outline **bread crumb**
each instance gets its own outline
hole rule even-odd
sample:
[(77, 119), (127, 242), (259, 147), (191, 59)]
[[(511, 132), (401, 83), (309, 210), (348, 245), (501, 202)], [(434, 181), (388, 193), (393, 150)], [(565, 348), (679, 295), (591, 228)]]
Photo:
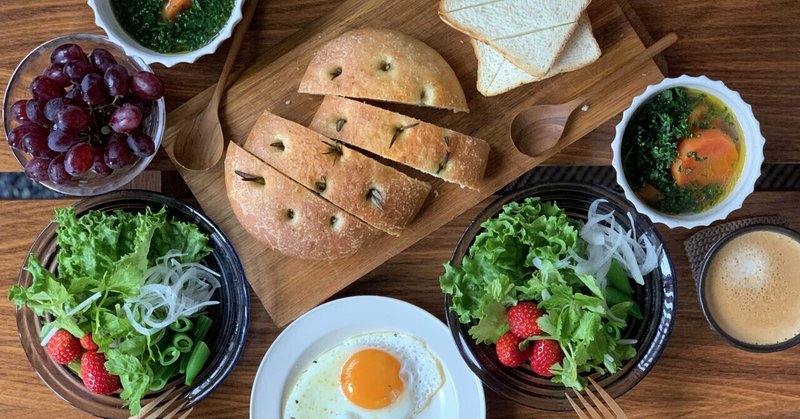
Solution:
[(293, 102), (290, 100), (286, 100), (285, 103), (287, 105), (289, 105)]
[(589, 109), (589, 105), (585, 104), (584, 104), (581, 109), (582, 112), (587, 112)]
[(433, 192), (433, 198), (436, 199), (439, 197), (439, 193), (438, 189), (434, 189)]

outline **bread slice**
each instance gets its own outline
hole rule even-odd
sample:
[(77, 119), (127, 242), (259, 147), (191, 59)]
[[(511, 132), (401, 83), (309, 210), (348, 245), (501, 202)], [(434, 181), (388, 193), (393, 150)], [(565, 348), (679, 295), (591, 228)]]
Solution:
[(458, 30), (495, 48), (514, 64), (533, 76), (544, 77), (553, 65), (577, 27), (579, 17), (591, 0), (572, 0), (564, 1), (540, 0), (440, 0), (439, 14), (444, 21)]
[(333, 96), (326, 96), (314, 117), (310, 127), (319, 133), (391, 160), (454, 183), (474, 189), (479, 189), (487, 164), (490, 147), (485, 141), (462, 134), (354, 100)]
[(396, 170), (303, 126), (277, 116), (267, 111), (262, 114), (255, 124), (244, 146), (246, 150), (279, 171), (320, 195), (335, 205), (375, 227), (397, 236), (407, 224), (411, 222), (422, 206), (430, 190), (430, 185)]
[(347, 32), (323, 45), (313, 57), (300, 84), (299, 92), (323, 95), (334, 95), (456, 110), (467, 112), (468, 108), (462, 87), (452, 68), (439, 53), (421, 41), (396, 31), (375, 29), (360, 29)]
[(478, 60), (478, 69), (477, 90), (485, 96), (492, 96), (504, 93), (524, 84), (543, 80), (561, 73), (577, 70), (594, 62), (600, 57), (601, 51), (594, 37), (589, 17), (584, 13), (578, 23), (578, 27), (554, 65), (546, 75), (542, 77), (532, 76), (510, 62), (498, 51), (481, 41), (473, 39), (471, 41)]
[(277, 171), (234, 143), (229, 143), (225, 162), (225, 177), (227, 193), (233, 212), (243, 227), (254, 237), (288, 256), (306, 259), (334, 259), (350, 255), (381, 234), (379, 230), (373, 228), (325, 200)]

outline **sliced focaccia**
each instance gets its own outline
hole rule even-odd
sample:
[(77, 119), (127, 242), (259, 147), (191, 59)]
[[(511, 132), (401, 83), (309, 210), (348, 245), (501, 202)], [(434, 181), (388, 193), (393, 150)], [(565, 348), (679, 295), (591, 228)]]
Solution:
[(396, 31), (379, 29), (360, 29), (347, 32), (327, 43), (318, 50), (308, 66), (299, 88), (299, 92), (322, 95), (334, 95), (464, 111), (469, 111), (462, 87), (452, 68), (439, 53), (423, 42)]
[(326, 96), (309, 127), (324, 135), (440, 178), (473, 189), (479, 189), (487, 164), (490, 147), (485, 141), (462, 134), (354, 100), (333, 96)]
[(329, 139), (310, 129), (275, 115), (267, 111), (256, 122), (244, 146), (250, 152), (279, 171), (315, 192), (330, 202), (375, 227), (397, 236), (406, 225), (412, 221), (424, 202), (430, 190), (429, 185), (370, 158), (334, 140)]
[(228, 198), (233, 212), (243, 227), (254, 237), (288, 256), (309, 259), (334, 259), (350, 255), (380, 235), (380, 231), (370, 226), (332, 204), (274, 169), (234, 143), (229, 143), (225, 162), (225, 179)]

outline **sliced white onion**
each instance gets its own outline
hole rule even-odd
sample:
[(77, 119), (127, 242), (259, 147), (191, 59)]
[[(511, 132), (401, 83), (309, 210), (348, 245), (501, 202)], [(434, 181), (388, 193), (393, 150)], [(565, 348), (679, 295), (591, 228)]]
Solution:
[(46, 346), (53, 336), (58, 332), (59, 328), (53, 327), (51, 331), (46, 335), (43, 338), (41, 342), (41, 346)]
[(176, 251), (171, 251), (157, 260), (157, 264), (145, 271), (145, 284), (137, 297), (126, 300), (123, 309), (132, 326), (140, 333), (150, 336), (164, 329), (182, 316), (189, 317), (206, 307), (220, 303), (211, 299), (214, 293), (221, 285), (218, 279), (220, 275), (207, 267), (197, 263), (182, 263), (177, 259), (184, 255)]
[(97, 292), (92, 295), (76, 306), (68, 312), (66, 314), (67, 316), (71, 316), (79, 312), (102, 296), (102, 292)]

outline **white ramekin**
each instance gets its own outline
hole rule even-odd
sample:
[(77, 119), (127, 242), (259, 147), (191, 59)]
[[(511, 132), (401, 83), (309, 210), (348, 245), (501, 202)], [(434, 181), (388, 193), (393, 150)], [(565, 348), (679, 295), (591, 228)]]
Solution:
[[(623, 114), (622, 119), (616, 127), (616, 134), (612, 143), (613, 163), (618, 184), (622, 186), (627, 199), (631, 201), (639, 212), (646, 215), (654, 222), (663, 224), (671, 228), (682, 227), (687, 229), (708, 225), (715, 221), (724, 219), (733, 211), (741, 207), (746, 197), (753, 192), (755, 184), (761, 173), (761, 166), (764, 160), (763, 151), (765, 140), (761, 132), (760, 125), (753, 113), (751, 106), (743, 101), (739, 93), (729, 89), (720, 81), (713, 81), (704, 76), (696, 77), (684, 75), (677, 78), (664, 79), (661, 83), (649, 86), (642, 94), (634, 98), (631, 105)], [(657, 211), (638, 198), (625, 178), (622, 162), (621, 146), (625, 130), (635, 111), (659, 92), (673, 87), (684, 87), (709, 93), (724, 102), (734, 114), (742, 129), (745, 143), (745, 160), (741, 174), (733, 189), (725, 199), (711, 208), (701, 213), (681, 215), (665, 214)]]
[(125, 32), (115, 17), (109, 0), (88, 0), (89, 6), (93, 9), (95, 17), (95, 24), (104, 30), (111, 41), (121, 46), (127, 55), (139, 57), (149, 64), (160, 63), (167, 67), (182, 63), (192, 63), (202, 56), (214, 53), (222, 42), (230, 37), (235, 26), (242, 18), (242, 5), (245, 0), (235, 0), (232, 12), (227, 22), (216, 36), (206, 45), (196, 50), (182, 53), (165, 54), (154, 51), (143, 46)]

